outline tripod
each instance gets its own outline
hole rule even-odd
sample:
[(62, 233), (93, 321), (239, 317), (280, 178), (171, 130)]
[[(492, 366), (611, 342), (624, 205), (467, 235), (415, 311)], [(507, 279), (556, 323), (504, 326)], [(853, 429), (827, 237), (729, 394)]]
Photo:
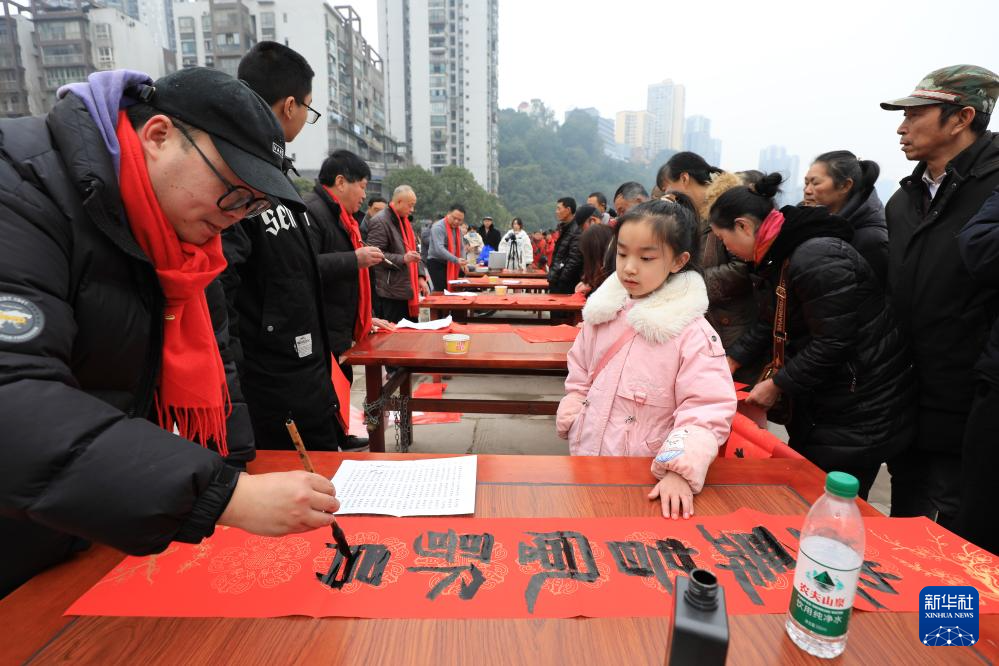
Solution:
[(518, 270), (520, 269), (521, 254), (520, 246), (515, 233), (512, 231), (507, 233), (510, 241), (506, 267), (509, 269)]

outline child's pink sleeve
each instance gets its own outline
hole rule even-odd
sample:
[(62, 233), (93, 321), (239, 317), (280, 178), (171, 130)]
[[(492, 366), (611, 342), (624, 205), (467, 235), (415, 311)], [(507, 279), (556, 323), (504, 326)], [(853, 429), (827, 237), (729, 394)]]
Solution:
[(560, 402), (556, 417), (556, 427), (559, 438), (567, 439), (569, 431), (582, 408), (583, 403), (589, 390), (589, 366), (587, 336), (588, 326), (584, 325), (580, 330), (567, 356), (568, 374), (565, 384), (566, 394)]
[(719, 337), (707, 322), (703, 320), (682, 333), (680, 368), (675, 381), (676, 408), (673, 428), (653, 462), (652, 472), (659, 479), (668, 471), (673, 471), (683, 476), (695, 494), (701, 491), (709, 466), (717, 456), (718, 448), (728, 440), (737, 404), (733, 381)]

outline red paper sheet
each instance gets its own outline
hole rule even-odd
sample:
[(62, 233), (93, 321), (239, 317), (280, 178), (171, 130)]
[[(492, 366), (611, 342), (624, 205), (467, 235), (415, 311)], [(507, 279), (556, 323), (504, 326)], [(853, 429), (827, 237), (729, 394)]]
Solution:
[(578, 334), (580, 329), (574, 326), (562, 324), (554, 326), (541, 326), (519, 327), (514, 329), (516, 333), (526, 341), (532, 343), (557, 342), (570, 342), (574, 341)]
[[(455, 423), (461, 421), (461, 414), (450, 412), (422, 412), (418, 411), (413, 413), (412, 420), (413, 425), (426, 425)], [(440, 399), (448, 383), (440, 382), (421, 383), (413, 389), (413, 398), (435, 398)]]
[[(214, 617), (340, 616), (382, 618), (479, 618), (664, 616), (670, 612), (675, 578), (696, 566), (712, 569), (724, 589), (730, 614), (784, 613), (787, 609), (802, 516), (776, 516), (744, 509), (732, 514), (675, 521), (647, 517), (511, 519), (435, 518), (346, 518), (342, 524), (357, 559), (347, 574), (328, 529), (280, 538), (255, 537), (239, 530), (222, 528), (199, 545), (173, 544), (157, 557), (128, 557), (70, 607), (66, 615)], [(917, 611), (918, 590), (927, 585), (974, 585), (980, 592), (981, 613), (999, 613), (999, 560), (924, 518), (868, 518), (867, 554), (854, 607), (868, 611)], [(345, 583), (337, 590), (320, 580), (331, 573)]]

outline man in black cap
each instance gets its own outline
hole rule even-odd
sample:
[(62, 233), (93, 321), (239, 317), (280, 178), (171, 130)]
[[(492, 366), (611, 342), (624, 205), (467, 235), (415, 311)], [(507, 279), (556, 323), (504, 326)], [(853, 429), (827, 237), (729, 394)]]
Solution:
[(982, 351), (999, 307), (999, 292), (973, 280), (960, 257), (957, 235), (999, 183), (999, 136), (986, 130), (999, 93), (999, 75), (973, 65), (957, 65), (933, 71), (921, 80), (910, 96), (880, 104), (884, 109), (905, 111), (897, 131), (905, 157), (919, 164), (885, 206), (889, 238), (889, 289), (892, 305), (910, 344), (918, 380), (919, 415), (914, 449), (904, 452), (888, 463), (892, 478), (892, 516), (927, 516), (953, 530), (961, 493), (961, 460), (962, 442), (975, 388), (974, 366)]
[(224, 307), (214, 307), (220, 293), (205, 289), (224, 267), (219, 233), (237, 221), (270, 208), (279, 199), (299, 208), (303, 204), (282, 172), (285, 138), (269, 107), (244, 84), (216, 70), (196, 68), (176, 72), (153, 83), (145, 74), (127, 71), (100, 72), (60, 90), (60, 99), (47, 116), (0, 120), (0, 217), (4, 222), (4, 242), (0, 244), (0, 419), (4, 431), (0, 476), (0, 596), (95, 540), (135, 555), (160, 552), (172, 541), (199, 542), (222, 523), (260, 534), (276, 535), (328, 526), (338, 505), (329, 479), (303, 471), (249, 476), (240, 470), (254, 454), (235, 384), (223, 363), (215, 332), (225, 333)]

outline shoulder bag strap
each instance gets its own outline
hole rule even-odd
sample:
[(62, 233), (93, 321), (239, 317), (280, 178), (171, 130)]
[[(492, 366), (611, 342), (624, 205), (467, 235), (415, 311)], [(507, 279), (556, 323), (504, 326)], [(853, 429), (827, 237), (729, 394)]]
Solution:
[(622, 347), (629, 343), (638, 333), (629, 326), (605, 353), (590, 374), (590, 385), (592, 385), (593, 381)]
[(780, 272), (779, 281), (775, 291), (776, 295), (776, 308), (773, 329), (773, 366), (775, 370), (784, 367), (785, 351), (785, 346), (787, 339), (786, 323), (787, 311), (787, 273), (789, 258), (783, 262)]

